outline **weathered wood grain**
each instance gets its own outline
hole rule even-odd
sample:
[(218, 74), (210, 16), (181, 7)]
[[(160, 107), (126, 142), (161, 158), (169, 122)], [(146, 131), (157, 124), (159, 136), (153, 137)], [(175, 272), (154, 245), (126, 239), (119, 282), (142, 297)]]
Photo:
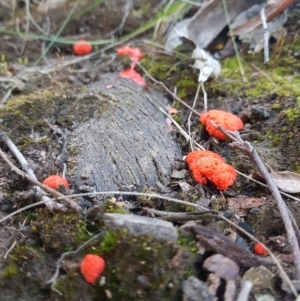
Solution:
[[(158, 108), (165, 106), (167, 102), (162, 95), (147, 88), (139, 86), (129, 80), (117, 78), (117, 75), (108, 75), (101, 77), (100, 81), (89, 86), (89, 90), (94, 92), (103, 102), (103, 109), (102, 113), (81, 124), (73, 133), (73, 139), (78, 147), (79, 154), (76, 160), (75, 175), (75, 182), (77, 187), (84, 185), (92, 186), (98, 191), (119, 189), (123, 186), (137, 185), (141, 187), (147, 186), (153, 187), (159, 182), (167, 184), (169, 180), (170, 167), (173, 160), (182, 157), (179, 149), (167, 129), (166, 118)], [(110, 89), (105, 88), (111, 84), (115, 85)]]

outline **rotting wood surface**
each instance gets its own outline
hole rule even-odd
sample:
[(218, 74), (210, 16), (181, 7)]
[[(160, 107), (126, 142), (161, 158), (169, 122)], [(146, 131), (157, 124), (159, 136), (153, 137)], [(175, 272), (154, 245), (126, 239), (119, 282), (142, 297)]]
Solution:
[[(167, 102), (162, 95), (148, 88), (138, 86), (131, 81), (119, 78), (114, 74), (102, 76), (99, 81), (89, 86), (89, 90), (103, 100), (103, 110), (101, 114), (86, 121), (73, 131), (73, 141), (78, 148), (79, 154), (76, 160), (75, 175), (74, 179), (77, 187), (90, 186), (98, 191), (109, 190), (114, 190), (135, 185), (142, 187), (155, 187), (158, 182), (168, 184), (171, 165), (175, 158), (182, 158), (180, 151), (167, 129), (166, 117), (158, 108), (166, 106)], [(114, 86), (108, 89), (110, 85)]]

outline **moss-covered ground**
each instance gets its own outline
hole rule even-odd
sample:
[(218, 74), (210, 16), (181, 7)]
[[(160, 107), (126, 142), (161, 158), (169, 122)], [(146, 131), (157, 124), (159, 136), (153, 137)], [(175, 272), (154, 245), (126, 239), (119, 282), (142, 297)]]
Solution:
[[(93, 206), (80, 215), (73, 212), (50, 212), (44, 208), (33, 209), (14, 218), (6, 224), (21, 230), (15, 246), (0, 264), (0, 300), (71, 300), (154, 300), (182, 300), (181, 289), (181, 281), (193, 273), (197, 247), (194, 239), (181, 233), (177, 246), (164, 241), (159, 241), (147, 236), (132, 236), (124, 231), (116, 232), (108, 232), (104, 227), (102, 217), (104, 212), (129, 213), (126, 209), (108, 201)], [(223, 108), (228, 109), (238, 106), (238, 111), (243, 117), (251, 133), (259, 133), (251, 141), (261, 147), (266, 159), (275, 157), (275, 151), (285, 157), (287, 161), (277, 160), (277, 168), (300, 172), (300, 150), (299, 146), (300, 120), (300, 58), (294, 54), (300, 49), (300, 38), (296, 35), (290, 34), (283, 40), (271, 45), (270, 65), (263, 65), (263, 54), (245, 54), (241, 56), (245, 79), (243, 79), (236, 56), (221, 60), (222, 71), (218, 79), (209, 80), (205, 85), (208, 94), (209, 108)], [(71, 128), (85, 116), (94, 116), (105, 113), (105, 104), (96, 97), (78, 96), (86, 94), (84, 85), (70, 85), (68, 81), (61, 83), (59, 88), (46, 80), (50, 87), (45, 88), (45, 82), (37, 89), (14, 95), (0, 111), (0, 128), (6, 131), (31, 161), (40, 180), (45, 174), (53, 172), (54, 158), (53, 153), (58, 151), (51, 136), (51, 132), (44, 119), (63, 128)], [(141, 62), (151, 75), (168, 86), (177, 88), (177, 95), (191, 105), (198, 86), (197, 79), (197, 70), (193, 69), (189, 54), (169, 56), (164, 54), (146, 55)], [(1, 161), (1, 177), (9, 178), (1, 192), (3, 211), (9, 212), (34, 200), (13, 203), (13, 196), (16, 190), (27, 189), (28, 183), (11, 174)], [(107, 266), (101, 279), (94, 285), (86, 283), (79, 272), (79, 263), (86, 253), (92, 253), (105, 257)], [(247, 173), (253, 172), (253, 165), (238, 152), (230, 150), (222, 145), (213, 146), (240, 171)], [(139, 207), (149, 207), (167, 211), (194, 211), (193, 207), (163, 202), (147, 198), (138, 198), (136, 201)], [(75, 250), (92, 236), (103, 231), (103, 235), (77, 253), (65, 258), (53, 290), (47, 282), (55, 271), (57, 261), (62, 253)], [(174, 103), (179, 112), (174, 118), (187, 130), (187, 117), (189, 113), (180, 103)], [(178, 193), (176, 197), (194, 202), (202, 198), (202, 192)], [(196, 134), (196, 139), (201, 140), (203, 132), (196, 117), (192, 119), (192, 129)], [(269, 118), (262, 118), (252, 113), (250, 108), (259, 106), (269, 113)], [(177, 137), (185, 154), (189, 149), (189, 145), (182, 137)], [(244, 182), (238, 182), (233, 191), (239, 194), (245, 187)], [(37, 157), (46, 152), (47, 165), (41, 165)], [(291, 18), (289, 26), (297, 31), (298, 18)], [(226, 204), (215, 203), (213, 208), (218, 210), (226, 209)], [(76, 149), (68, 148), (70, 158), (76, 154)], [(210, 196), (217, 191), (208, 185)], [(198, 102), (196, 109), (200, 112), (204, 107)], [(196, 184), (188, 176), (185, 180), (191, 184)], [(34, 133), (39, 133), (39, 139), (34, 138)], [(137, 17), (141, 10), (134, 10)], [(68, 167), (72, 171), (72, 159)], [(163, 91), (161, 87), (155, 86), (158, 90)]]
[[(62, 253), (76, 250), (82, 244), (94, 235), (105, 229), (99, 217), (104, 208), (94, 208), (91, 214), (81, 218), (77, 213), (66, 212), (54, 213), (44, 209), (39, 209), (29, 215), (26, 233), (26, 239), (12, 250), (7, 260), (1, 267), (1, 291), (0, 296), (1, 300), (6, 300), (10, 296), (16, 300), (100, 300), (165, 300), (181, 300), (181, 281), (193, 273), (193, 263), (195, 259), (195, 246), (191, 238), (180, 235), (179, 246), (166, 241), (158, 241), (154, 238), (146, 235), (138, 236), (131, 235), (125, 231), (115, 232), (103, 231), (103, 235), (86, 246), (79, 252), (70, 256), (66, 256), (61, 266), (60, 272), (53, 286), (56, 290), (52, 290), (47, 282), (53, 275), (55, 268), (55, 263)], [(80, 262), (87, 253), (101, 255), (106, 260), (106, 267), (101, 279), (99, 278), (96, 284), (92, 285), (85, 282), (79, 271)], [(20, 215), (16, 221), (24, 219), (26, 215)], [(112, 207), (107, 203), (107, 210), (112, 211)]]

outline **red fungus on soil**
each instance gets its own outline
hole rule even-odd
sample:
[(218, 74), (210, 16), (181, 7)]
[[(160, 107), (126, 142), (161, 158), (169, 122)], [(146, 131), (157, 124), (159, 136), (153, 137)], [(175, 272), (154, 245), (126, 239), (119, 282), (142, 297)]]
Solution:
[(118, 76), (123, 78), (127, 78), (133, 81), (137, 84), (145, 87), (146, 83), (142, 76), (137, 71), (132, 68), (128, 68), (121, 72), (120, 72)]
[(213, 125), (212, 125), (210, 121), (212, 121), (217, 125), (218, 125), (222, 126), (225, 130), (232, 131), (237, 131), (243, 129), (243, 123), (241, 119), (237, 116), (229, 112), (227, 112), (220, 110), (211, 110), (206, 113), (202, 114), (199, 119), (202, 124), (206, 126), (206, 129), (209, 134), (221, 140), (226, 140), (227, 136)]
[(263, 256), (267, 256), (268, 253), (267, 252), (264, 246), (260, 243), (256, 243), (254, 246), (254, 252), (258, 255)]
[(191, 152), (186, 156), (185, 160), (189, 165), (193, 162), (204, 157), (211, 157), (219, 159), (223, 161), (224, 161), (223, 157), (211, 151), (203, 150), (196, 150)]
[(129, 56), (131, 60), (136, 62), (140, 60), (142, 57), (142, 53), (140, 49), (141, 48), (135, 48), (128, 46), (123, 46), (119, 48), (118, 47), (117, 54), (119, 56), (121, 56), (125, 55)]
[(61, 186), (64, 186), (65, 188), (69, 188), (69, 184), (67, 180), (64, 178), (58, 175), (52, 175), (48, 177), (41, 183), (53, 189), (58, 189), (60, 185)]
[(75, 55), (80, 56), (82, 56), (91, 53), (92, 49), (92, 45), (87, 41), (83, 39), (82, 39), (77, 42), (73, 44), (73, 51)]
[(105, 262), (103, 258), (97, 255), (89, 254), (87, 254), (82, 261), (80, 265), (80, 270), (86, 282), (90, 283), (91, 284), (95, 284), (97, 279), (101, 275), (105, 268)]
[(139, 85), (144, 86), (146, 85), (146, 83), (142, 76), (134, 69), (136, 66), (137, 62), (141, 59), (142, 55), (141, 49), (137, 48), (133, 48), (129, 46), (123, 46), (119, 48), (118, 47), (117, 54), (119, 56), (126, 55), (130, 57), (131, 63), (131, 67), (119, 73), (119, 77), (127, 78), (132, 80)]
[(193, 175), (194, 180), (198, 183), (202, 184), (206, 184), (208, 180), (212, 182), (217, 188), (221, 190), (225, 190), (234, 183), (236, 178), (237, 174), (234, 168), (225, 162), (223, 158), (214, 152), (208, 151), (197, 150), (190, 153), (186, 156), (186, 160)]

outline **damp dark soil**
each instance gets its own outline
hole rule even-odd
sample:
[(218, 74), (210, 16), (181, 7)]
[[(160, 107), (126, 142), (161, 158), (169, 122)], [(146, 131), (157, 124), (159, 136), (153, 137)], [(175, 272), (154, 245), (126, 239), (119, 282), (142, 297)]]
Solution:
[[(2, 34), (1, 52), (4, 56), (0, 66), (8, 69), (13, 75), (24, 71), (22, 82), (18, 82), (10, 98), (0, 107), (0, 126), (18, 146), (41, 181), (51, 174), (64, 174), (70, 183), (70, 189), (62, 192), (67, 194), (108, 190), (155, 192), (190, 202), (203, 204), (221, 212), (228, 212), (231, 198), (241, 195), (253, 198), (265, 197), (268, 202), (259, 208), (250, 209), (242, 219), (256, 237), (266, 242), (273, 237), (285, 237), (285, 230), (275, 203), (268, 190), (240, 176), (232, 187), (222, 195), (211, 183), (205, 186), (196, 185), (182, 159), (190, 150), (190, 145), (175, 126), (171, 130), (162, 111), (170, 105), (178, 110), (173, 117), (187, 133), (189, 110), (178, 103), (159, 86), (147, 79), (147, 87), (141, 87), (128, 80), (118, 78), (118, 72), (129, 66), (130, 62), (123, 58), (115, 58), (116, 47), (87, 60), (61, 67), (64, 62), (72, 58), (71, 45), (60, 43), (53, 45), (46, 57), (47, 67), (32, 66), (48, 43), (37, 39), (24, 42), (18, 35)], [(193, 236), (181, 230), (177, 246), (148, 236), (133, 236), (125, 232), (117, 233), (106, 231), (103, 222), (104, 212), (133, 213), (141, 212), (143, 207), (164, 211), (194, 212), (195, 208), (146, 197), (122, 197), (112, 192), (110, 196), (88, 196), (75, 199), (84, 209), (81, 215), (70, 210), (63, 212), (51, 212), (42, 206), (21, 213), (2, 223), (0, 233), (0, 300), (182, 300), (181, 282), (191, 275), (200, 275), (199, 262), (204, 260), (197, 254), (198, 248)], [(236, 56), (221, 60), (222, 72), (219, 78), (205, 83), (210, 108), (224, 109), (240, 116), (246, 126), (241, 135), (255, 146), (270, 170), (300, 172), (299, 124), (300, 116), (300, 65), (299, 52), (300, 40), (296, 34), (299, 30), (299, 11), (289, 17), (286, 40), (271, 44), (271, 60), (269, 66), (263, 66), (263, 54), (242, 54), (245, 72), (245, 82), (241, 76)], [(155, 16), (161, 1), (134, 0), (121, 32), (119, 26), (129, 1), (105, 1), (103, 6), (87, 9), (97, 1), (80, 1), (73, 16), (60, 36), (67, 38), (79, 35), (90, 40), (111, 39), (112, 33), (118, 36), (129, 34)], [(192, 68), (191, 60), (158, 51), (153, 45), (140, 43), (144, 56), (141, 63), (151, 75), (172, 89), (177, 86), (177, 95), (191, 106), (197, 89), (197, 71)], [(0, 158), (0, 218), (24, 206), (36, 202), (36, 196), (29, 183), (10, 170), (4, 161)], [(211, 139), (199, 123), (197, 116), (191, 115), (191, 132), (195, 140), (221, 155), (238, 170), (248, 175), (256, 172), (256, 168), (246, 156), (231, 148), (228, 140), (219, 143)], [(106, 259), (107, 265), (102, 282), (93, 286), (84, 281), (79, 270), (80, 261), (86, 253), (98, 254)], [(65, 4), (56, 8), (46, 8), (37, 3), (32, 8), (32, 17), (41, 25), (47, 13), (52, 21), (48, 32), (55, 33), (76, 1), (61, 1)], [(26, 30), (26, 13), (23, 1), (18, 1), (15, 11), (0, 9), (1, 22), (9, 29), (15, 29), (15, 15), (19, 17), (20, 30)], [(54, 286), (46, 282), (54, 275), (57, 261), (62, 253), (75, 250), (92, 236), (101, 233), (99, 237), (76, 253), (65, 257)], [(286, 202), (299, 227), (300, 225), (299, 203), (286, 198)], [(270, 243), (270, 247), (277, 254), (288, 254), (289, 248)], [(229, 225), (213, 220), (209, 226), (224, 232)], [(10, 160), (18, 166), (5, 144), (1, 142), (1, 148), (7, 153)], [(203, 105), (200, 95), (195, 109), (202, 113)], [(293, 265), (284, 263), (288, 273), (293, 277)], [(8, 87), (3, 84), (0, 90), (2, 98), (7, 92)], [(190, 58), (192, 52), (185, 49), (184, 58)], [(253, 244), (243, 237), (250, 248)], [(151, 32), (145, 32), (144, 37), (149, 37)], [(30, 24), (30, 31), (37, 30)]]

